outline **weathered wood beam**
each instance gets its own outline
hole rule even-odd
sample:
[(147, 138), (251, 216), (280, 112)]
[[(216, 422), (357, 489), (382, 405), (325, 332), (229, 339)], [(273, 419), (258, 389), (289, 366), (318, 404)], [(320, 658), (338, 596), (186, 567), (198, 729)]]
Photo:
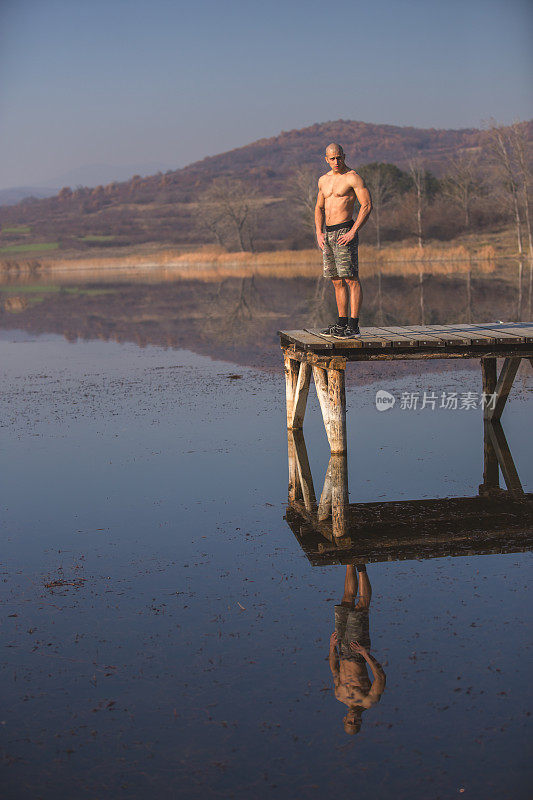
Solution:
[(300, 362), (294, 395), (292, 409), (291, 418), (289, 426), (292, 429), (301, 429), (303, 426), (303, 421), (305, 414), (312, 370), (311, 365), (305, 362)]
[(317, 513), (318, 521), (321, 522), (328, 519), (331, 515), (332, 511), (332, 485), (331, 460), (327, 467), (323, 488), (320, 499)]
[(345, 369), (328, 369), (328, 378), (329, 414), (329, 436), (331, 451), (332, 454), (346, 453), (347, 448), (346, 421), (345, 373)]
[(484, 461), (483, 482), (479, 487), (479, 494), (484, 495), (491, 494), (500, 489), (499, 484), (499, 472), (498, 459), (491, 438), (489, 429), (493, 424), (484, 419)]
[(288, 498), (289, 504), (301, 498), (302, 494), (297, 463), (296, 446), (294, 440), (294, 436), (292, 430), (287, 430), (288, 444), (288, 467), (289, 475)]
[(520, 356), (511, 358), (506, 358), (503, 365), (494, 390), (496, 396), (496, 400), (493, 407), (488, 407), (492, 404), (487, 404), (485, 408), (485, 418), (493, 422), (499, 420), (501, 416), (521, 360)]
[(284, 355), (284, 366), (286, 386), (286, 400), (287, 422), (287, 426), (290, 430), (292, 427), (292, 422), (294, 414), (294, 401), (299, 369), (299, 365), (297, 361), (292, 358), (287, 354)]
[(316, 499), (313, 482), (304, 436), (302, 430), (294, 430), (293, 434), (295, 449), (297, 470), (304, 504), (307, 511), (313, 514), (316, 510)]
[(328, 386), (328, 375), (327, 370), (320, 367), (313, 366), (312, 369), (316, 392), (321, 410), (327, 437), (331, 448), (330, 425), (330, 410)]
[(348, 505), (349, 501), (348, 488), (348, 482), (347, 459), (346, 453), (340, 454), (332, 454), (330, 461), (332, 496), (332, 532), (335, 540), (345, 536), (347, 532), (348, 522)]
[(488, 430), (490, 438), (508, 490), (512, 494), (516, 496), (523, 496), (524, 492), (503, 429), (499, 420), (488, 424)]

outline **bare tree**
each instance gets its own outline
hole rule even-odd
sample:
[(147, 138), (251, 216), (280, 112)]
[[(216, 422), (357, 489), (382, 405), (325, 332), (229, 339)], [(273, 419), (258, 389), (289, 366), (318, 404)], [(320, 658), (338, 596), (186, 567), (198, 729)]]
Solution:
[(416, 202), (417, 239), (419, 248), (423, 249), (422, 211), (425, 198), (426, 171), (419, 159), (413, 159), (409, 161), (408, 170), (413, 184)]
[(532, 234), (529, 195), (532, 179), (532, 143), (526, 138), (524, 126), (519, 123), (514, 123), (511, 127), (510, 132), (510, 136), (514, 151), (516, 155), (517, 164), (521, 182), (521, 191), (524, 211), (525, 221), (528, 236), (529, 250), (530, 257), (533, 261), (533, 239)]
[(240, 180), (227, 178), (219, 178), (214, 180), (210, 187), (204, 192), (200, 199), (199, 208), (203, 221), (215, 237), (218, 243), (225, 246), (234, 236), (241, 251), (254, 250), (254, 238), (257, 226), (257, 215), (258, 197), (255, 190)]
[(497, 124), (494, 121), (489, 129), (489, 150), (492, 161), (496, 169), (496, 176), (504, 197), (510, 206), (514, 218), (519, 258), (523, 256), (522, 233), (522, 222), (520, 212), (520, 171), (513, 145), (511, 129)]
[(472, 198), (478, 190), (479, 185), (479, 181), (477, 177), (476, 160), (472, 154), (463, 153), (455, 158), (450, 159), (448, 172), (442, 184), (443, 193), (449, 197), (461, 210), (463, 214), (464, 222), (466, 228), (470, 227), (470, 210)]
[(378, 249), (381, 247), (381, 235), (382, 213), (385, 207), (394, 197), (396, 192), (395, 182), (387, 165), (380, 163), (373, 163), (360, 168), (359, 172), (367, 185), (371, 194), (372, 200), (372, 212), (371, 220), (374, 224), (376, 229), (376, 245)]
[(290, 177), (287, 182), (287, 198), (292, 208), (296, 210), (306, 229), (310, 231), (314, 237), (315, 231), (315, 225), (314, 214), (318, 190), (318, 183), (319, 171), (310, 167), (303, 167), (296, 170)]

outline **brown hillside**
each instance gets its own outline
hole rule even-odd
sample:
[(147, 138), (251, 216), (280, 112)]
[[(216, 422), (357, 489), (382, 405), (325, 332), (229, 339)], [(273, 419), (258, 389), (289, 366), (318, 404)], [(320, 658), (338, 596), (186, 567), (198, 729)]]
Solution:
[[(91, 188), (64, 189), (55, 197), (24, 202), (14, 206), (0, 207), (0, 224), (4, 228), (29, 225), (27, 232), (14, 234), (6, 243), (10, 246), (27, 248), (28, 243), (45, 243), (64, 251), (126, 246), (148, 242), (183, 244), (211, 240), (201, 224), (201, 210), (196, 205), (199, 196), (215, 178), (222, 176), (237, 177), (251, 183), (261, 196), (263, 226), (260, 238), (265, 242), (290, 242), (290, 237), (297, 235), (298, 223), (291, 219), (286, 199), (287, 179), (295, 169), (307, 166), (322, 170), (324, 148), (331, 141), (339, 141), (346, 151), (348, 163), (355, 167), (377, 161), (390, 162), (404, 168), (412, 156), (421, 157), (425, 167), (439, 176), (445, 174), (450, 157), (466, 151), (483, 152), (487, 133), (478, 129), (444, 130), (378, 125), (356, 121), (338, 120), (287, 132), (202, 160), (181, 169), (144, 178), (133, 176), (129, 181)], [(533, 121), (525, 122), (529, 137), (533, 137)]]

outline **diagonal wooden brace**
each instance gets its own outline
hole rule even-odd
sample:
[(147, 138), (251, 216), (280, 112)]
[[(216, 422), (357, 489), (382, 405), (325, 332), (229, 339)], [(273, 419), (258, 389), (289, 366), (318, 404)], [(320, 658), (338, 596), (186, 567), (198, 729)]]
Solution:
[[(495, 395), (495, 401), (492, 408), (492, 403), (486, 403), (484, 410), (484, 418), (489, 421), (494, 422), (500, 419), (503, 411), (517, 371), (521, 361), (520, 357), (510, 357), (505, 359), (497, 381), (493, 390), (488, 392)], [(495, 366), (490, 368), (490, 375), (488, 376), (487, 387), (484, 391), (491, 388), (490, 384), (493, 383), (493, 373)], [(483, 376), (485, 385), (485, 370)]]
[(289, 430), (303, 428), (303, 421), (305, 414), (312, 370), (311, 365), (306, 362), (299, 362), (286, 356), (285, 357), (286, 392), (287, 410), (287, 426)]

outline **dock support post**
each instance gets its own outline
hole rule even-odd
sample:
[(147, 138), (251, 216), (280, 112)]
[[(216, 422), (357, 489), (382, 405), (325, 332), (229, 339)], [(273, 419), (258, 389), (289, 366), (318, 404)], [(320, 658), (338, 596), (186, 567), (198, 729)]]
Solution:
[(312, 368), (310, 364), (292, 359), (286, 354), (285, 359), (286, 394), (287, 414), (287, 428), (290, 430), (302, 428), (307, 402)]
[[(347, 449), (346, 420), (345, 374), (345, 369), (328, 369), (329, 424), (329, 440), (332, 454), (339, 454), (346, 453)], [(326, 420), (324, 422), (327, 431)]]
[(348, 520), (348, 482), (347, 459), (346, 453), (340, 453), (338, 454), (332, 454), (329, 467), (330, 468), (332, 497), (331, 501), (332, 511), (332, 532), (335, 540), (347, 534)]

